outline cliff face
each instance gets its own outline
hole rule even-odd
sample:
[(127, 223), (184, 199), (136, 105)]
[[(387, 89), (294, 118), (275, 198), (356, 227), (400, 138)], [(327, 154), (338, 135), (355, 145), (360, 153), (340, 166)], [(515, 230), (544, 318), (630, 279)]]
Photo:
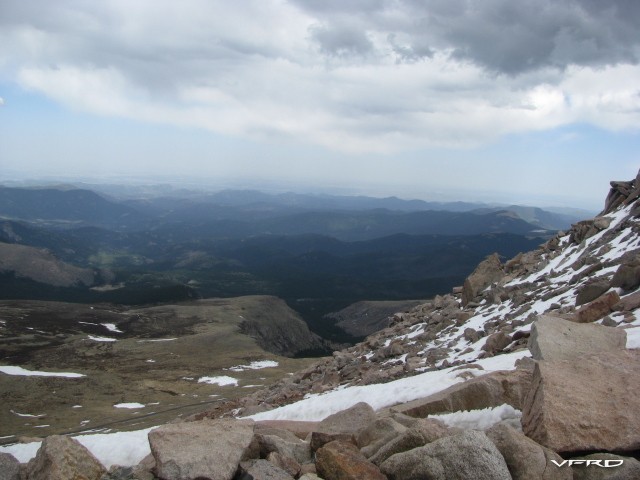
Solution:
[(292, 357), (306, 353), (317, 353), (329, 350), (329, 346), (323, 339), (310, 331), (306, 323), (300, 318), (298, 314), (289, 308), (284, 301), (276, 297), (262, 296), (261, 299), (265, 307), (260, 314), (254, 315), (249, 319), (244, 318), (240, 324), (240, 332), (255, 339), (259, 346), (269, 352), (284, 356)]

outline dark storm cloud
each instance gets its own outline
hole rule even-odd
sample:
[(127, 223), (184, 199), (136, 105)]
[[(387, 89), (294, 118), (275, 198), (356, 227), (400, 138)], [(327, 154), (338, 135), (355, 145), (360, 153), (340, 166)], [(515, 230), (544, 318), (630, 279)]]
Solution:
[(575, 122), (591, 123), (613, 129), (634, 128), (638, 125), (640, 70), (637, 64), (640, 41), (637, 29), (640, 2), (577, 0), (245, 0), (236, 3), (223, 0), (103, 0), (97, 3), (80, 0), (0, 0), (0, 78), (41, 94), (80, 111), (211, 130), (219, 133), (260, 139), (279, 137), (350, 152), (388, 152), (427, 145), (479, 145), (510, 133), (553, 128)]
[(323, 2), (297, 0), (296, 5), (321, 17), (329, 28), (333, 19), (344, 22), (346, 18), (358, 18), (362, 31), (386, 33), (390, 46), (400, 59), (409, 61), (432, 56), (434, 48), (450, 51), (452, 58), (472, 62), (494, 72), (512, 74), (548, 67), (563, 69), (569, 65), (598, 66), (638, 62), (640, 49), (640, 1), (558, 0), (488, 0), (484, 1), (464, 0), (440, 0), (360, 1), (357, 9), (352, 2), (330, 5)]

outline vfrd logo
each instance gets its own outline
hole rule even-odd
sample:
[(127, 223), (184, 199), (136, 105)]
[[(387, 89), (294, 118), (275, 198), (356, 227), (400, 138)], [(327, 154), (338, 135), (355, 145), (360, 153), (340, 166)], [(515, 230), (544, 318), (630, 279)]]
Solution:
[(555, 460), (550, 460), (558, 467), (578, 465), (592, 466), (596, 466), (604, 468), (611, 468), (621, 466), (624, 462), (624, 460), (609, 460), (591, 459), (587, 460), (581, 459), (577, 459), (575, 460), (563, 460), (562, 462), (558, 462)]

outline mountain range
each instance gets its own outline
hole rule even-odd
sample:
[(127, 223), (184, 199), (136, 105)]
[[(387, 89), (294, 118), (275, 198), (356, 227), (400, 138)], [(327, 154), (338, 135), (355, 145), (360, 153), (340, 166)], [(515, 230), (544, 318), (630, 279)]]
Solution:
[[(565, 232), (558, 232), (538, 247), (504, 259), (496, 254), (487, 255), (453, 289), (390, 316), (387, 322), (361, 342), (339, 350), (244, 396), (205, 405), (196, 413), (158, 428), (74, 438), (50, 436), (40, 443), (9, 445), (1, 449), (17, 457), (6, 463), (31, 475), (64, 467), (79, 476), (91, 470), (97, 479), (106, 473), (129, 479), (217, 478), (228, 480), (275, 478), (284, 480), (341, 479), (407, 480), (419, 478), (450, 479), (535, 479), (640, 478), (640, 462), (635, 458), (640, 447), (639, 399), (640, 367), (640, 175), (627, 182), (613, 182), (603, 211), (593, 219), (578, 222)], [(121, 401), (139, 413), (153, 404), (138, 403), (125, 393)], [(220, 370), (215, 378), (236, 381), (235, 369)], [(27, 416), (29, 422), (43, 424), (48, 412)], [(131, 318), (114, 323), (113, 329), (134, 324)], [(114, 443), (126, 444), (126, 451), (114, 455)], [(58, 379), (68, 385), (91, 380)], [(352, 310), (362, 317), (366, 304)]]

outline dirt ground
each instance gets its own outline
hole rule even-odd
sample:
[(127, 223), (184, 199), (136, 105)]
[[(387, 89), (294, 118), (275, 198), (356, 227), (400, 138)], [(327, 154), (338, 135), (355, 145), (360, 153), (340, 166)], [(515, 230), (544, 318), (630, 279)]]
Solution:
[[(18, 366), (31, 371), (67, 372), (85, 375), (77, 378), (13, 375), (0, 372), (0, 443), (13, 443), (20, 437), (42, 437), (53, 434), (85, 431), (100, 432), (141, 429), (204, 410), (220, 400), (238, 398), (306, 366), (318, 359), (292, 359), (269, 353), (259, 347), (254, 339), (240, 333), (240, 324), (243, 319), (258, 315), (264, 310), (266, 297), (255, 296), (230, 299), (209, 299), (184, 304), (132, 309), (108, 305), (89, 305), (52, 302), (12, 301), (0, 302), (0, 366)], [(232, 377), (238, 385), (218, 385), (197, 381), (204, 377)], [(259, 369), (233, 368), (265, 360), (275, 361), (279, 366)], [(136, 408), (117, 408), (113, 405), (132, 403), (144, 405)]]

